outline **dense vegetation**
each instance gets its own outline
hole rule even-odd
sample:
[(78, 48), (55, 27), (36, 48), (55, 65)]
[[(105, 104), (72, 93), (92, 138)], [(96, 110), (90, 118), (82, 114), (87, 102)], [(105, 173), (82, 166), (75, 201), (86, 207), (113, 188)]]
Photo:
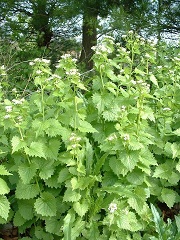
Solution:
[[(134, 3), (133, 7), (125, 1), (88, 1), (35, 1), (1, 1), (3, 26), (1, 24), (0, 65), (0, 215), (0, 235), (5, 240), (5, 231), (9, 227), (18, 229), (18, 239), (69, 240), (81, 239), (94, 240), (118, 240), (122, 239), (147, 240), (178, 240), (180, 236), (180, 218), (179, 214), (180, 190), (179, 186), (180, 170), (180, 53), (177, 39), (174, 45), (163, 40), (162, 32), (173, 33), (177, 36), (179, 19), (176, 1), (157, 1), (148, 1), (129, 1)], [(79, 32), (78, 28), (65, 37), (54, 37), (59, 28), (54, 28), (53, 24), (69, 23), (69, 30), (73, 19), (83, 16), (82, 46), (75, 38)], [(103, 23), (100, 29), (99, 17), (106, 17), (110, 14), (107, 27), (117, 30), (108, 36), (103, 35), (106, 28)], [(122, 34), (128, 27), (118, 26), (115, 20), (122, 17), (135, 30)], [(145, 19), (140, 17), (142, 9), (146, 10), (146, 17), (154, 24), (151, 30)], [(162, 7), (165, 3), (173, 9), (174, 16), (167, 18), (169, 10)], [(16, 14), (18, 21), (13, 23), (12, 14)], [(140, 32), (140, 18), (145, 25)], [(87, 35), (92, 36), (92, 42), (87, 43)], [(157, 23), (149, 16), (153, 12)], [(28, 40), (27, 36), (31, 32), (33, 37)], [(98, 33), (104, 36), (97, 41)], [(92, 15), (92, 9), (96, 9), (96, 15)], [(44, 16), (40, 22), (39, 13)], [(156, 40), (149, 40), (152, 35)], [(87, 58), (84, 53), (90, 52)], [(19, 26), (23, 27), (21, 33)], [(81, 54), (77, 54), (81, 48)], [(114, 10), (114, 6), (119, 8)]]

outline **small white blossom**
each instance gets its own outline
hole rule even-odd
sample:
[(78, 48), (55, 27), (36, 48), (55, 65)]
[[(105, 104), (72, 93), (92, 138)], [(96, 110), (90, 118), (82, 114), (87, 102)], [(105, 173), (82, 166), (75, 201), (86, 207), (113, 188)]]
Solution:
[(180, 61), (180, 58), (176, 57), (174, 57), (174, 60), (179, 61)]
[(133, 31), (131, 30), (127, 32), (129, 33), (127, 34), (133, 34)]
[(121, 48), (122, 52), (126, 52), (126, 48), (122, 47)]
[(30, 63), (29, 61), (29, 65), (32, 66), (35, 64), (35, 63), (31, 61)]
[(46, 59), (42, 59), (42, 63), (43, 62), (47, 64), (51, 63), (50, 62), (50, 60)]
[(136, 85), (138, 83), (134, 80), (129, 81), (134, 85)]
[(124, 106), (121, 106), (121, 110), (124, 111), (125, 111), (126, 107), (127, 106), (122, 105)]
[(126, 35), (122, 35), (122, 38), (126, 38), (128, 36)]
[(6, 113), (7, 112), (12, 112), (12, 106), (5, 106)]
[(13, 87), (12, 92), (17, 93), (17, 89), (15, 87), (14, 89)]
[(19, 100), (17, 99), (13, 99), (12, 102), (16, 105), (20, 105), (26, 100), (23, 98)]
[(71, 57), (71, 55), (69, 54), (65, 54), (61, 56), (62, 59), (66, 59)]
[(162, 109), (164, 110), (162, 111), (170, 111), (171, 109), (167, 107)]
[(112, 140), (117, 139), (117, 137), (114, 133), (113, 135), (111, 135), (106, 139), (109, 141), (114, 141)]
[(157, 66), (158, 69), (162, 69), (162, 66)]
[(41, 70), (37, 70), (36, 72), (37, 74), (41, 74), (43, 72)]
[(65, 73), (68, 75), (80, 75), (77, 69), (71, 69)]
[(5, 66), (3, 64), (1, 67), (1, 70), (5, 70)]
[(124, 134), (123, 137), (125, 141), (128, 141), (130, 138), (129, 134)]
[(4, 116), (4, 119), (9, 119), (10, 117), (10, 115), (8, 114)]
[(108, 206), (108, 211), (109, 209), (110, 213), (114, 213), (117, 209), (117, 204), (115, 203), (110, 203), (109, 208)]

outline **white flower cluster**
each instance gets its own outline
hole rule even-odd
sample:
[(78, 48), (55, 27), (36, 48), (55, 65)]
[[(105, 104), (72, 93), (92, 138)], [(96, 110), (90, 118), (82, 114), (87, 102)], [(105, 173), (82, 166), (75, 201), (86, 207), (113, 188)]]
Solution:
[(49, 64), (50, 62), (50, 60), (42, 58), (38, 58), (34, 59), (34, 60), (29, 62), (30, 67), (31, 66), (35, 65), (36, 62), (41, 63)]
[(71, 58), (71, 55), (69, 54), (65, 54), (61, 56), (62, 59), (66, 59)]
[(130, 138), (129, 134), (125, 134), (124, 133), (123, 138), (125, 141), (129, 141), (130, 139)]
[(12, 100), (13, 104), (18, 105), (20, 105), (26, 100), (23, 98), (19, 100), (18, 99), (14, 99)]
[(107, 139), (109, 141), (113, 141), (114, 139), (118, 139), (117, 138), (116, 134), (114, 134), (110, 135)]
[(117, 204), (115, 203), (110, 203), (108, 209), (110, 212), (110, 213), (114, 213), (117, 209)]
[(108, 54), (112, 53), (112, 49), (107, 46), (106, 46), (102, 44), (102, 45), (93, 46), (91, 49), (94, 51), (95, 51), (96, 54), (108, 53)]
[(134, 81), (136, 80), (131, 80), (130, 82), (135, 86), (136, 85), (140, 87), (143, 87), (145, 91), (146, 90), (148, 93), (150, 90), (150, 85), (146, 83), (142, 80)]
[(75, 75), (80, 76), (80, 74), (77, 69), (71, 69), (68, 71), (66, 71), (66, 74), (69, 75), (74, 76)]
[(5, 109), (7, 113), (12, 112), (12, 106), (5, 106)]
[(73, 144), (70, 146), (74, 149), (81, 146), (79, 143), (81, 141), (81, 137), (76, 136), (76, 134), (74, 133), (72, 133), (69, 139), (69, 141)]

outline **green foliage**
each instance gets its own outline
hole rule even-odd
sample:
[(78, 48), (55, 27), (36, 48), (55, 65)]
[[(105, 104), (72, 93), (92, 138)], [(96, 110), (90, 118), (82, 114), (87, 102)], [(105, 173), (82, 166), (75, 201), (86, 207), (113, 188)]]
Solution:
[(8, 99), (1, 88), (0, 121), (0, 161), (0, 222), (13, 221), (14, 225), (18, 226), (21, 234), (30, 228), (30, 236), (34, 239), (62, 239), (66, 240), (85, 239), (167, 239), (163, 236), (178, 236), (179, 226), (179, 216), (175, 216), (175, 222), (166, 225), (151, 202), (155, 205), (162, 201), (171, 209), (180, 199), (178, 186), (180, 167), (179, 130), (180, 126), (179, 117), (179, 108), (180, 102), (178, 96), (179, 86), (179, 57), (174, 57), (168, 61), (160, 67), (161, 59), (157, 59), (156, 53), (157, 49), (152, 43), (141, 41), (139, 36), (131, 32), (125, 38), (126, 48), (114, 43), (113, 39), (107, 38), (94, 49), (94, 73), (86, 79), (78, 70), (74, 60), (68, 55), (63, 55), (57, 64), (55, 72), (52, 72), (46, 59), (35, 59), (33, 63), (34, 89), (29, 96), (24, 99), (19, 95), (15, 100)]

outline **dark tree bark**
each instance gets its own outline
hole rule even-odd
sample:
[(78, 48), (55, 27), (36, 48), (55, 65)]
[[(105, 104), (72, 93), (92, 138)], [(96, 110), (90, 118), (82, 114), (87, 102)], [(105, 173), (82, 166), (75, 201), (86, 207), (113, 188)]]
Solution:
[(92, 47), (96, 45), (97, 43), (97, 24), (98, 20), (97, 19), (98, 15), (94, 12), (95, 13), (91, 13), (91, 15), (84, 13), (83, 17), (82, 36), (82, 49), (80, 58), (80, 62), (82, 62), (85, 64), (85, 68), (89, 70), (93, 68), (93, 62), (91, 58), (93, 56), (93, 52)]

